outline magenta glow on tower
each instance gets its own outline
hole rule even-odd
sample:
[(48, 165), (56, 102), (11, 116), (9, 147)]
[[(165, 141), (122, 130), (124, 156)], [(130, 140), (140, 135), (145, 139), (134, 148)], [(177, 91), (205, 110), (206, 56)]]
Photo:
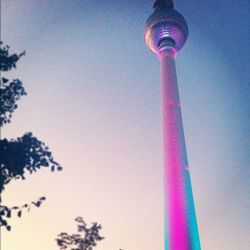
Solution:
[(164, 220), (165, 230), (164, 228), (165, 237), (164, 250), (200, 250), (200, 243), (193, 198), (189, 169), (186, 150), (182, 119), (175, 64), (176, 53), (184, 46), (188, 36), (188, 26), (183, 16), (175, 10), (171, 0), (157, 0), (154, 5), (154, 12), (147, 20), (145, 26), (145, 41), (147, 45), (153, 52), (157, 54), (160, 61), (161, 67), (162, 101), (163, 137), (164, 151), (164, 192), (165, 212)]

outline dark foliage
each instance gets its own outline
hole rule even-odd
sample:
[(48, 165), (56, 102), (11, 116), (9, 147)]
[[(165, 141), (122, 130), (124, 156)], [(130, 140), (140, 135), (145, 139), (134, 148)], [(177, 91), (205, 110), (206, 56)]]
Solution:
[[(0, 227), (3, 226), (9, 231), (11, 228), (7, 221), (14, 212), (20, 218), (24, 209), (25, 209), (29, 212), (31, 205), (39, 207), (46, 198), (42, 197), (37, 200), (19, 207), (9, 207), (2, 204), (1, 195), (5, 187), (11, 180), (18, 179), (25, 179), (26, 173), (31, 174), (44, 167), (49, 167), (53, 171), (62, 169), (60, 165), (54, 160), (52, 154), (42, 141), (39, 140), (30, 133), (27, 133), (15, 140), (9, 140), (0, 138), (0, 214)], [(19, 79), (10, 80), (1, 76), (0, 81), (1, 81), (0, 90), (0, 128), (5, 124), (10, 122), (12, 114), (17, 107), (16, 102), (26, 93), (22, 83)], [(18, 54), (9, 54), (9, 47), (0, 42), (0, 71), (1, 73), (15, 68), (18, 61), (25, 53)]]
[(16, 68), (16, 64), (17, 62), (21, 57), (21, 56), (25, 55), (25, 52), (20, 53), (19, 55), (15, 54), (9, 54), (9, 46), (6, 45), (4, 46), (2, 41), (0, 41), (0, 70), (3, 71), (8, 71), (12, 69), (12, 68)]
[[(1, 76), (0, 82), (1, 80), (0, 91), (0, 126), (2, 126), (6, 123), (9, 123), (12, 116), (12, 114), (17, 107), (17, 106), (16, 102), (22, 97), (20, 96), (26, 95), (23, 85), (21, 81), (17, 79), (10, 80), (6, 78), (2, 77)], [(12, 68), (16, 68), (16, 64), (19, 59), (26, 53), (24, 52), (18, 55), (16, 54), (9, 54), (9, 47), (7, 46), (3, 46), (3, 42), (0, 42), (0, 70), (1, 72), (11, 70)]]
[(21, 81), (17, 79), (10, 81), (6, 78), (2, 78), (2, 83), (0, 89), (0, 126), (2, 126), (6, 123), (9, 123), (12, 116), (12, 114), (17, 107), (17, 106), (16, 102), (22, 97), (20, 96), (26, 95), (26, 93), (23, 86)]
[(42, 203), (46, 198), (44, 197), (40, 197), (38, 200), (29, 204), (25, 204), (20, 207), (15, 206), (13, 207), (9, 207), (2, 205), (0, 207), (0, 220), (1, 226), (5, 226), (8, 231), (11, 230), (11, 226), (8, 224), (7, 219), (11, 217), (13, 214), (14, 213), (19, 217), (21, 217), (24, 209), (29, 212), (31, 208), (32, 205), (38, 207), (40, 207)]
[(0, 140), (0, 165), (1, 163), (0, 172), (0, 192), (4, 191), (4, 186), (14, 179), (25, 179), (25, 173), (28, 172), (31, 174), (39, 169), (43, 167), (50, 167), (52, 171), (62, 169), (58, 163), (53, 160), (52, 154), (42, 141), (40, 141), (30, 133), (26, 133), (26, 134), (16, 140), (8, 140), (6, 139)]
[(101, 230), (102, 226), (96, 223), (93, 223), (91, 227), (88, 228), (86, 223), (85, 222), (81, 217), (78, 217), (75, 219), (78, 224), (77, 227), (78, 234), (74, 234), (70, 235), (64, 232), (59, 234), (57, 239), (56, 240), (57, 244), (60, 248), (62, 250), (92, 250), (94, 246), (96, 246), (98, 241), (105, 239), (99, 235), (99, 231)]

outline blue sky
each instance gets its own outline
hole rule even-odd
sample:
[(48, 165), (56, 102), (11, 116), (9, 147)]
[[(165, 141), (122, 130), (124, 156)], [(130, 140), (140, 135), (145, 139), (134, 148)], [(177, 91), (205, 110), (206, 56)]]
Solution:
[[(122, 248), (128, 250), (163, 250), (163, 209), (160, 92), (160, 71), (158, 59), (146, 47), (143, 40), (143, 28), (145, 20), (152, 12), (153, 1), (46, 0), (42, 1), (23, 0), (1, 1), (1, 40), (10, 45), (13, 52), (26, 50), (27, 54), (19, 63), (17, 68), (10, 75), (19, 78), (24, 82), (28, 95), (21, 100), (11, 123), (3, 128), (3, 137), (14, 138), (30, 130), (51, 148), (55, 157), (64, 167), (63, 173), (50, 174), (47, 169), (24, 180), (11, 183), (4, 194), (4, 200), (11, 205), (22, 204), (45, 194), (48, 199), (42, 207), (24, 215), (22, 219), (13, 219), (13, 230), (2, 234), (2, 250), (11, 250), (18, 245), (20, 250), (43, 249), (57, 249), (54, 240), (57, 234), (62, 231), (74, 232), (74, 218), (79, 215), (90, 223), (96, 221), (103, 225), (103, 234), (106, 239), (98, 245), (97, 249), (108, 250)], [(202, 248), (204, 250), (225, 250), (246, 249), (250, 248), (249, 232), (250, 222), (249, 218), (250, 134), (249, 37), (249, 1), (175, 1), (175, 7), (186, 17), (190, 32), (187, 43), (177, 56), (177, 69), (186, 141)]]

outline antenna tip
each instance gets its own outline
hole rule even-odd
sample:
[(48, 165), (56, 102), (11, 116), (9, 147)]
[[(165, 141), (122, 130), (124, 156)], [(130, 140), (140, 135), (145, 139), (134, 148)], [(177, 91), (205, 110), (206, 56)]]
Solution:
[(160, 9), (166, 8), (169, 9), (173, 9), (174, 7), (173, 1), (171, 0), (156, 0), (153, 6), (153, 7), (155, 10)]

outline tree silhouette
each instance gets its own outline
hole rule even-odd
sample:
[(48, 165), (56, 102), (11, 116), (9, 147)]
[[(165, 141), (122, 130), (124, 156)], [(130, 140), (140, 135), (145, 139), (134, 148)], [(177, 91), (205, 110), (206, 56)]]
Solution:
[[(0, 138), (0, 227), (4, 227), (9, 231), (11, 228), (7, 221), (12, 215), (14, 211), (18, 217), (21, 217), (23, 209), (29, 211), (32, 205), (39, 207), (45, 199), (45, 197), (41, 197), (37, 200), (20, 206), (9, 207), (2, 204), (1, 195), (4, 190), (6, 185), (11, 181), (15, 179), (24, 179), (27, 173), (31, 174), (44, 167), (49, 167), (53, 171), (62, 169), (62, 167), (54, 160), (51, 152), (50, 152), (48, 147), (29, 132), (18, 138), (9, 140)], [(0, 130), (3, 125), (10, 122), (14, 111), (17, 107), (17, 101), (19, 101), (21, 97), (27, 94), (20, 79), (15, 79), (9, 80), (1, 75), (0, 80)], [(16, 68), (16, 64), (21, 57), (25, 55), (25, 51), (19, 54), (9, 54), (9, 46), (4, 46), (2, 42), (0, 42), (0, 70), (1, 74), (14, 68)]]
[[(13, 180), (18, 179), (25, 179), (26, 174), (31, 174), (44, 167), (50, 168), (52, 172), (56, 170), (60, 171), (62, 168), (54, 159), (48, 147), (29, 132), (16, 139), (2, 139), (0, 136), (0, 227), (4, 227), (8, 230), (11, 230), (11, 227), (8, 223), (8, 219), (14, 214), (21, 218), (23, 210), (29, 211), (32, 205), (33, 206), (39, 207), (46, 198), (45, 197), (41, 197), (36, 200), (21, 206), (8, 207), (2, 203), (1, 194), (5, 190), (5, 186)], [(19, 54), (9, 54), (9, 46), (4, 46), (0, 40), (0, 125), (0, 130), (6, 123), (10, 123), (13, 113), (18, 108), (17, 103), (21, 98), (22, 96), (27, 95), (22, 82), (18, 79), (9, 79), (2, 77), (2, 73), (10, 70), (16, 68), (16, 64), (21, 57), (25, 55), (25, 51)], [(64, 232), (59, 234), (56, 241), (61, 250), (92, 250), (97, 244), (97, 242), (105, 238), (99, 235), (102, 226), (94, 222), (89, 228), (81, 216), (75, 219), (78, 224), (77, 229), (78, 233), (70, 235)]]
[(57, 244), (60, 248), (62, 250), (92, 250), (94, 246), (96, 246), (98, 241), (105, 239), (99, 235), (99, 231), (101, 230), (102, 226), (96, 223), (93, 223), (91, 227), (88, 228), (86, 223), (85, 222), (82, 218), (83, 217), (78, 217), (74, 220), (78, 223), (77, 228), (78, 234), (74, 234), (70, 235), (64, 232), (59, 234), (57, 239), (56, 237), (56, 240)]

